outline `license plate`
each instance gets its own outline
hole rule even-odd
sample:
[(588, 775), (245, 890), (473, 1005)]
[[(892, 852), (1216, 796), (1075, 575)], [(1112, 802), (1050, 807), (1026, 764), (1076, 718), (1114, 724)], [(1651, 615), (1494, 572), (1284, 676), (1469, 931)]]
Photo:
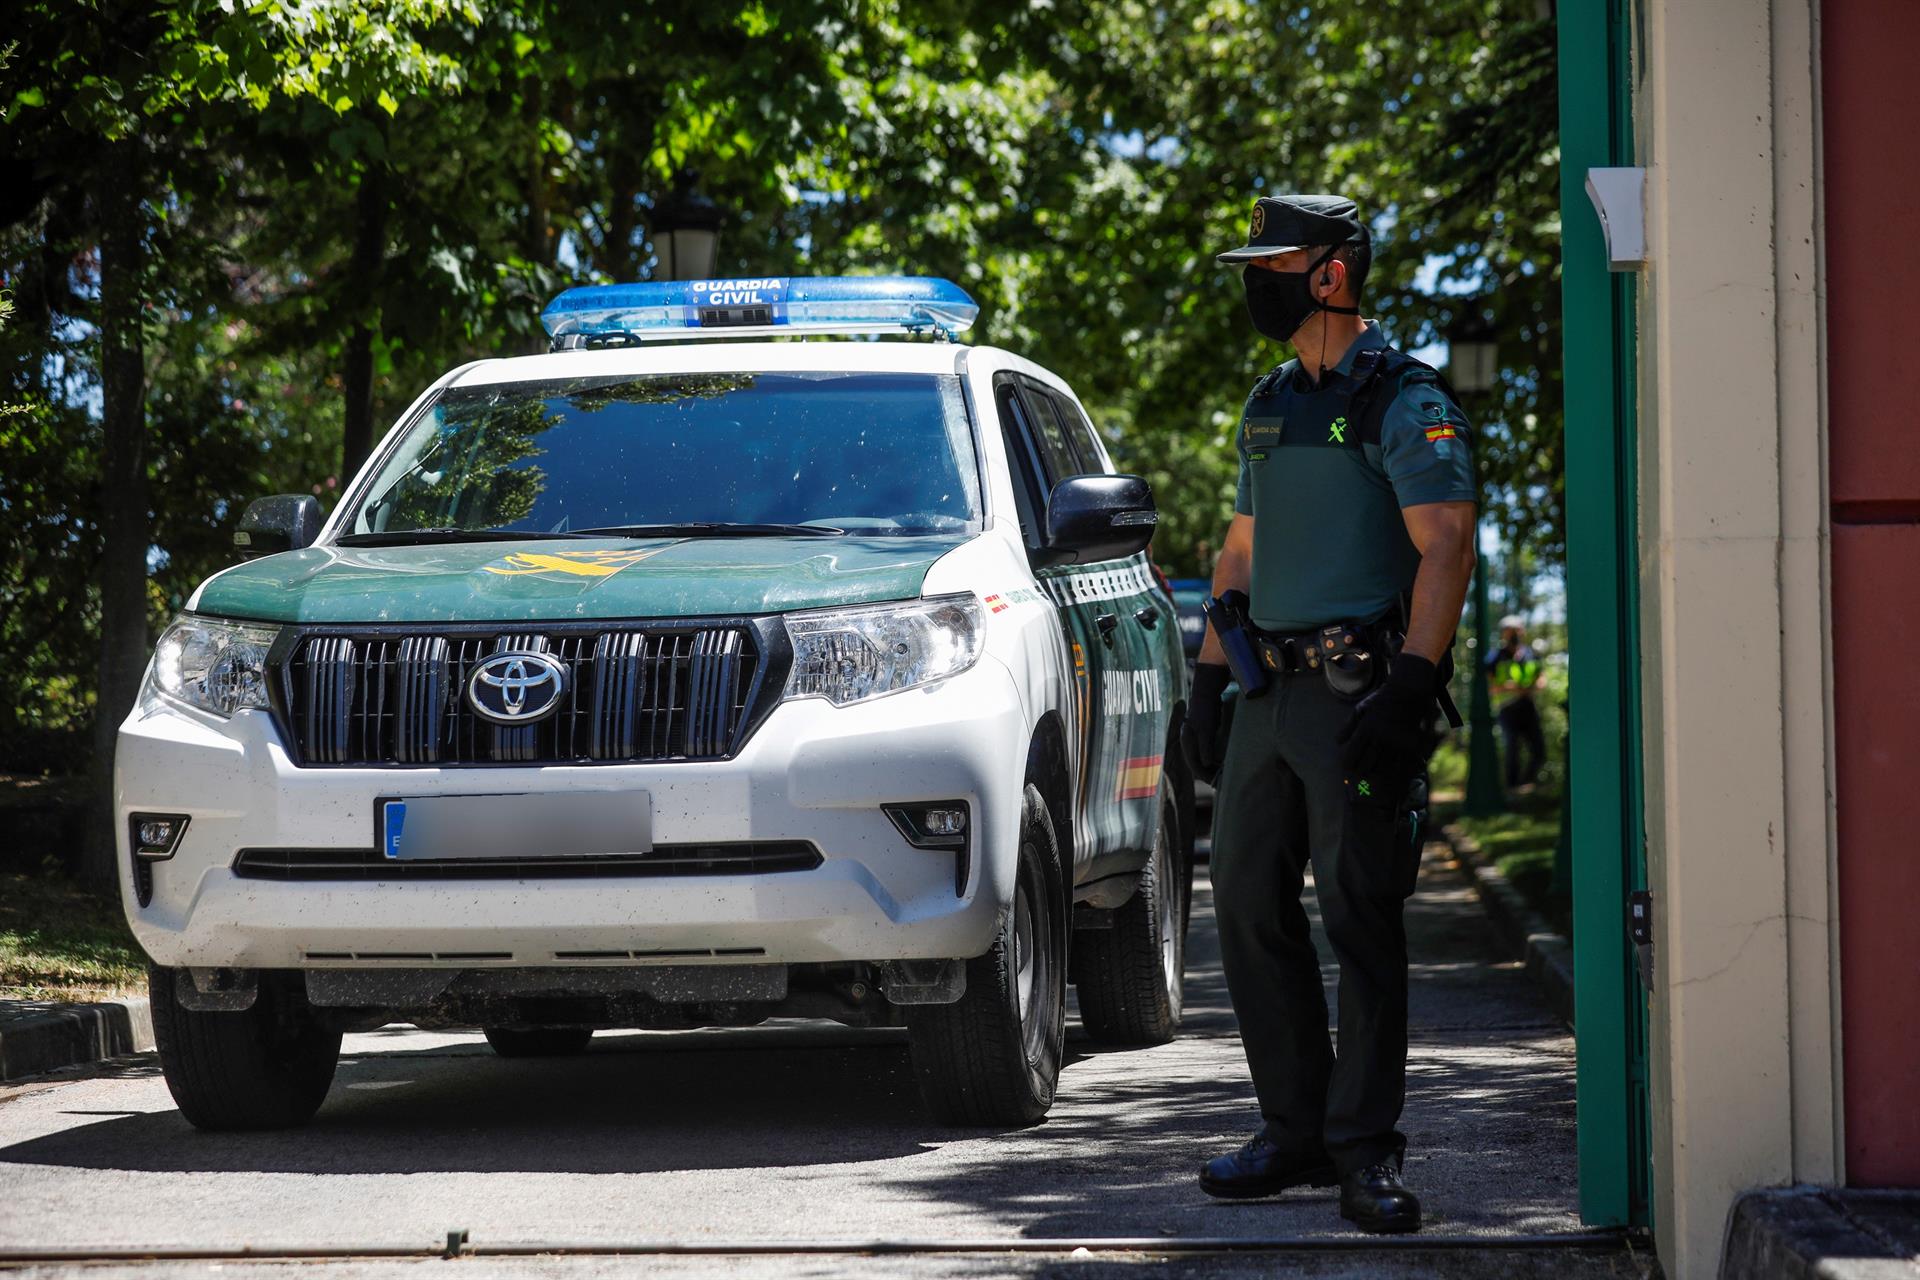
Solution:
[(636, 791), (570, 791), (562, 793), (542, 793), (384, 798), (376, 802), (383, 852), (389, 860), (568, 857), (641, 854), (652, 851), (650, 794)]

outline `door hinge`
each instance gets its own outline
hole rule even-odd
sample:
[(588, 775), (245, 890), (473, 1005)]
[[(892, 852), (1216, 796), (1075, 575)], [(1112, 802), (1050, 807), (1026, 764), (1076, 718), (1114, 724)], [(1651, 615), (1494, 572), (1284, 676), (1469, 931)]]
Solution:
[(1635, 949), (1638, 972), (1644, 989), (1650, 995), (1654, 989), (1654, 940), (1653, 895), (1647, 889), (1630, 893), (1628, 913), (1628, 930)]

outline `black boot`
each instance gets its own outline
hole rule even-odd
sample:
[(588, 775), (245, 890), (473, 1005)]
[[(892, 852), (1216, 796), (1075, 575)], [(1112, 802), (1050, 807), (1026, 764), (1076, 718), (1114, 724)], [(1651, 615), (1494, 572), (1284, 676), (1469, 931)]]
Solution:
[(1420, 1226), (1420, 1207), (1417, 1197), (1402, 1184), (1398, 1171), (1392, 1164), (1381, 1163), (1368, 1166), (1341, 1179), (1341, 1215), (1368, 1233), (1391, 1234), (1416, 1232)]
[(1321, 1150), (1303, 1154), (1281, 1152), (1264, 1128), (1235, 1153), (1215, 1158), (1204, 1166), (1198, 1178), (1205, 1193), (1219, 1198), (1240, 1199), (1270, 1196), (1296, 1186), (1333, 1186), (1340, 1180), (1330, 1158)]

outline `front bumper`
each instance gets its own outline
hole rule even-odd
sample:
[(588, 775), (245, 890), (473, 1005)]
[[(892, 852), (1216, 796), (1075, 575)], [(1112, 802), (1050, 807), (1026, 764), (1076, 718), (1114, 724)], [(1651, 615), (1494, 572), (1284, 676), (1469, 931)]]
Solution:
[[(1029, 727), (1010, 673), (990, 657), (965, 674), (931, 687), (841, 709), (816, 699), (778, 705), (735, 758), (723, 762), (532, 767), (296, 768), (266, 713), (244, 712), (225, 722), (169, 705), (138, 707), (119, 730), (115, 792), (123, 902), (137, 940), (158, 965), (238, 968), (580, 966), (582, 953), (606, 953), (609, 962), (809, 963), (973, 957), (987, 950), (1013, 883)], [(232, 868), (241, 849), (366, 849), (374, 845), (375, 797), (563, 792), (569, 789), (637, 789), (651, 794), (655, 844), (810, 840), (824, 857), (814, 870), (745, 874), (632, 877), (313, 881), (241, 878)], [(954, 852), (912, 847), (880, 808), (885, 803), (964, 799), (971, 809), (968, 882), (957, 893)], [(140, 906), (128, 846), (128, 819), (135, 811), (185, 814), (191, 821), (173, 857), (153, 864), (150, 903)]]

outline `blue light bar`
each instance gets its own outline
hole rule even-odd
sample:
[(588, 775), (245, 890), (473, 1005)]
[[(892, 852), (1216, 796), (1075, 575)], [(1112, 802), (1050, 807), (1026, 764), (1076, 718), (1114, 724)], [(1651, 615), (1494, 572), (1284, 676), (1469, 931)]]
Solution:
[(575, 287), (556, 296), (541, 315), (556, 350), (639, 340), (739, 337), (805, 333), (934, 332), (948, 339), (971, 326), (980, 308), (963, 289), (946, 280), (924, 277), (875, 276), (871, 277), (805, 277), (663, 282)]

